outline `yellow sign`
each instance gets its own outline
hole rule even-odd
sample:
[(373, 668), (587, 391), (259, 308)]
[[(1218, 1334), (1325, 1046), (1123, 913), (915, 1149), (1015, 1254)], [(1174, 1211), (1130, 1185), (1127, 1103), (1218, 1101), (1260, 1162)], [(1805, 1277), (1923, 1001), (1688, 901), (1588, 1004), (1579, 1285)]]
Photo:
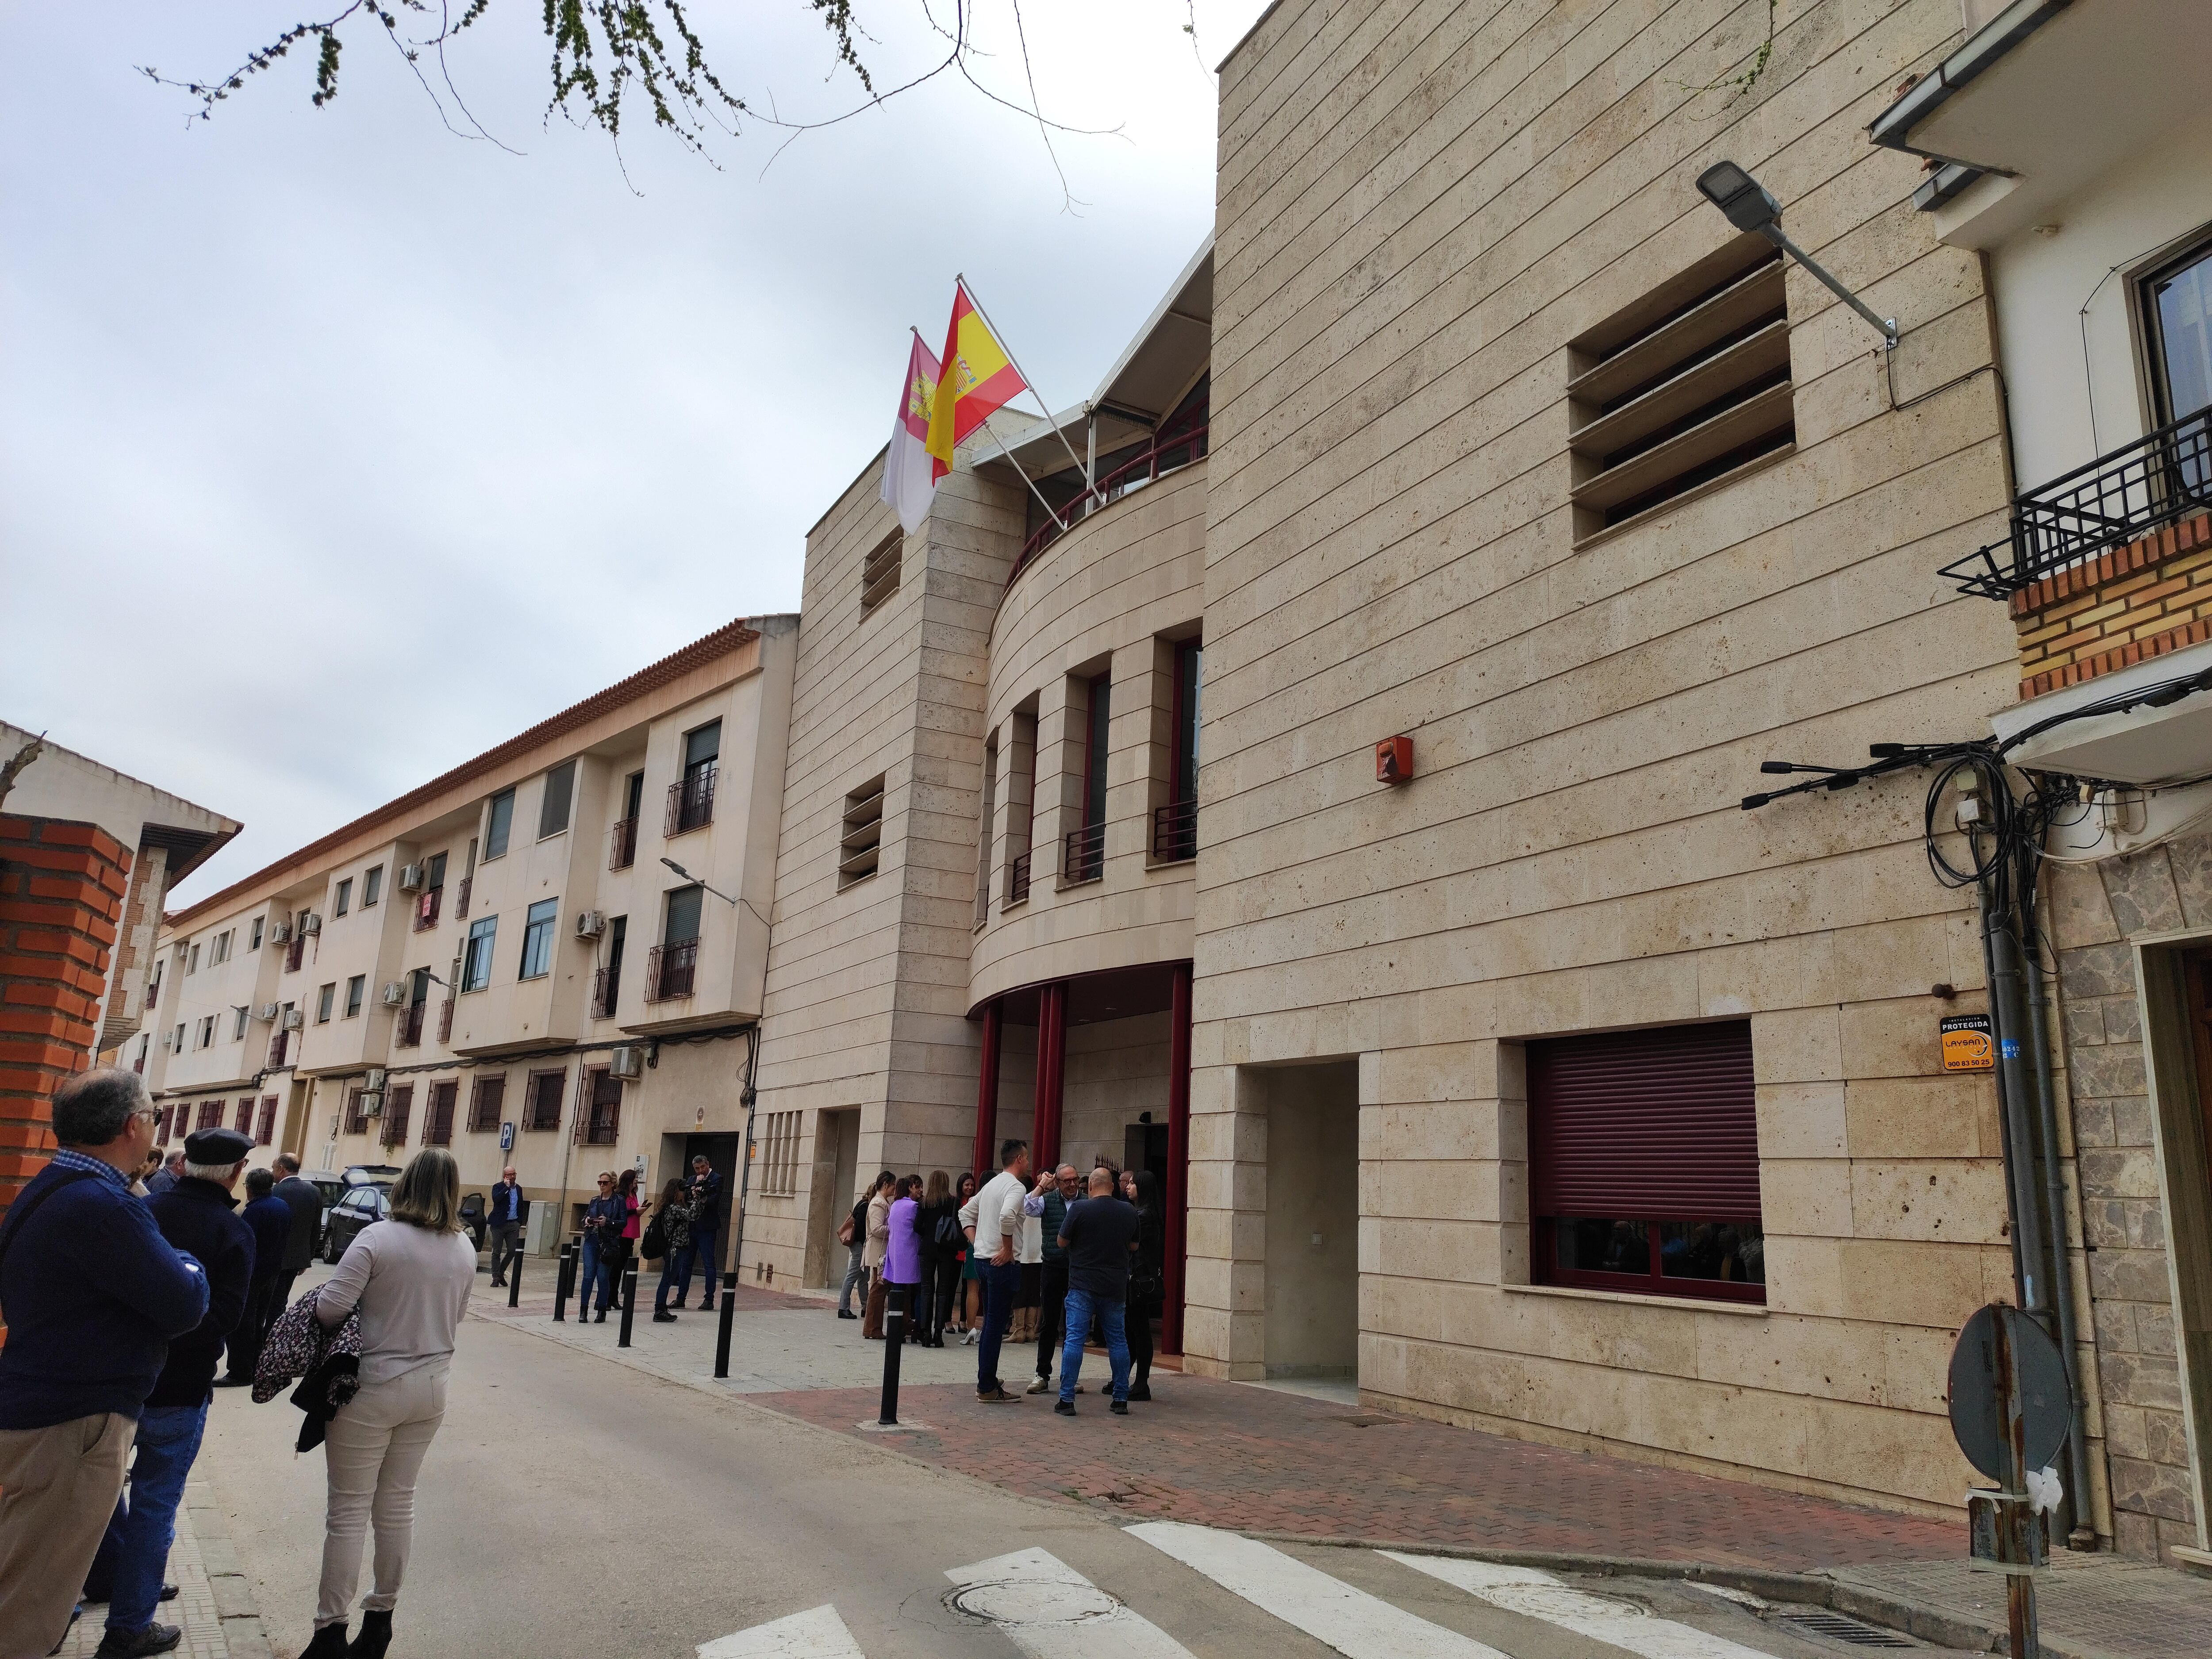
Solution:
[(1994, 1070), (1996, 1061), (1990, 1021), (1985, 1013), (1942, 1018), (1939, 1024), (1942, 1068), (1948, 1072)]

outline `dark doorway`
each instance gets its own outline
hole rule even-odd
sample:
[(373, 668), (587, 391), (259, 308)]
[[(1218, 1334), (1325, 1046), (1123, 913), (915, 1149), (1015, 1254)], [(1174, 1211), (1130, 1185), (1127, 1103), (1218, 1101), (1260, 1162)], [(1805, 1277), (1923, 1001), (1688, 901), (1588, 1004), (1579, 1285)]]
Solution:
[(1141, 1121), (1126, 1126), (1124, 1169), (1133, 1170), (1149, 1170), (1163, 1194), (1165, 1191), (1168, 1164), (1169, 1133), (1167, 1124)]

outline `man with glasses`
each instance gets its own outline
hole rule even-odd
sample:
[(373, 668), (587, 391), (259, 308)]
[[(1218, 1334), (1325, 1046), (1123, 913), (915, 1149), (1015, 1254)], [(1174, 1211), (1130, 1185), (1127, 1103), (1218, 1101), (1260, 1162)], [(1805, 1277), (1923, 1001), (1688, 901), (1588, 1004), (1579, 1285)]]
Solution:
[(582, 1268), (580, 1281), (582, 1290), (578, 1306), (579, 1323), (586, 1317), (596, 1285), (598, 1322), (604, 1322), (611, 1299), (612, 1274), (602, 1273), (602, 1265), (620, 1260), (623, 1231), (628, 1218), (627, 1201), (616, 1192), (616, 1179), (611, 1172), (602, 1172), (597, 1178), (597, 1196), (588, 1203), (583, 1225)]
[(210, 1308), (209, 1280), (197, 1259), (165, 1241), (148, 1204), (131, 1196), (128, 1184), (154, 1144), (157, 1114), (135, 1073), (104, 1068), (73, 1076), (54, 1093), (51, 1126), (62, 1150), (16, 1196), (0, 1229), (0, 1313), (9, 1334), (0, 1354), (0, 1654), (45, 1654), (68, 1633), (78, 1595), (121, 1490), (125, 1465), (148, 1396), (164, 1368), (171, 1340), (195, 1329)]

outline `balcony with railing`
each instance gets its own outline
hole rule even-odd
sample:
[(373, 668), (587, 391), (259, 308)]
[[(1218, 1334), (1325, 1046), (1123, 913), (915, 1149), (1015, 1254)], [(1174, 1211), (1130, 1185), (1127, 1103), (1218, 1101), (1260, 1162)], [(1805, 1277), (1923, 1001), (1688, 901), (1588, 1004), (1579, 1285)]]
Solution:
[(437, 1041), (441, 1045), (450, 1045), (456, 1000), (449, 995), (441, 1003), (437, 1030)]
[(594, 1019), (611, 1018), (618, 1004), (620, 969), (602, 967), (595, 971), (590, 1006), (590, 1017)]
[(669, 788), (664, 834), (670, 838), (704, 827), (712, 822), (718, 767), (710, 764), (694, 767)]
[(1063, 881), (1073, 885), (1100, 879), (1103, 872), (1105, 826), (1103, 821), (1075, 830), (1066, 836), (1063, 870)]
[(1197, 802), (1194, 800), (1173, 802), (1156, 809), (1153, 817), (1152, 857), (1157, 863), (1188, 861), (1195, 858), (1197, 848)]
[(394, 1046), (404, 1048), (420, 1047), (428, 1003), (418, 1002), (409, 1005), (402, 1012), (395, 1026)]
[(617, 871), (631, 867), (635, 862), (638, 825), (638, 817), (632, 816), (616, 822), (611, 829), (608, 870)]
[(1026, 851), (1011, 860), (1008, 868), (1006, 901), (1007, 905), (1018, 905), (1025, 902), (1030, 895), (1032, 854)]
[(424, 890), (416, 899), (413, 928), (416, 932), (427, 931), (434, 927), (439, 921), (443, 890), (441, 886)]
[(696, 938), (669, 942), (651, 950), (648, 963), (648, 982), (645, 1001), (656, 1003), (690, 997), (694, 988), (699, 939)]
[(1170, 434), (1163, 434), (1142, 452), (1097, 480), (1094, 489), (1083, 492), (1059, 509), (1059, 521), (1049, 519), (1028, 538), (1007, 577), (1007, 585), (1067, 530), (1091, 514), (1202, 459), (1208, 453), (1208, 424), (1202, 422)]
[(272, 1071), (283, 1069), (285, 1066), (289, 1046), (289, 1032), (280, 1030), (272, 1036), (269, 1050), (267, 1069)]

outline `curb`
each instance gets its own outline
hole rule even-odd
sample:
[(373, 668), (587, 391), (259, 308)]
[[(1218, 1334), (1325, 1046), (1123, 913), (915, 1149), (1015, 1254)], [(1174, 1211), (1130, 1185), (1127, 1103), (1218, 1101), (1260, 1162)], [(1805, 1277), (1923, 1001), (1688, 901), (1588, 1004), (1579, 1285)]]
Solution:
[(250, 1582), (242, 1572), (223, 1512), (213, 1504), (210, 1489), (203, 1480), (188, 1485), (183, 1512), (197, 1542), (203, 1568), (212, 1590), (224, 1648), (230, 1659), (274, 1659), (273, 1650), (260, 1617)]

